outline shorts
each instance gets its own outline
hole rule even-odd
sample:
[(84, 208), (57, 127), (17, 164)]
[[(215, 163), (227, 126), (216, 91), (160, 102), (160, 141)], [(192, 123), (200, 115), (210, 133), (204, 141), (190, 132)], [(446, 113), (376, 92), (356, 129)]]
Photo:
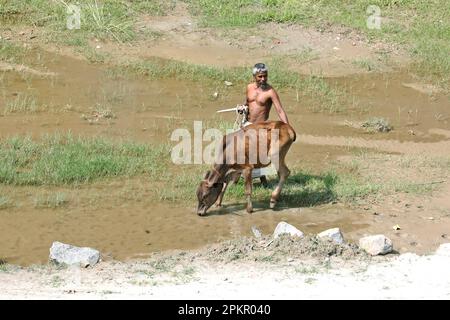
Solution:
[[(277, 175), (277, 171), (274, 165), (272, 163), (271, 165), (266, 167), (254, 169), (252, 171), (252, 178), (258, 178), (262, 176), (270, 176)], [(247, 126), (253, 123), (250, 122), (248, 121), (244, 123), (243, 127)]]

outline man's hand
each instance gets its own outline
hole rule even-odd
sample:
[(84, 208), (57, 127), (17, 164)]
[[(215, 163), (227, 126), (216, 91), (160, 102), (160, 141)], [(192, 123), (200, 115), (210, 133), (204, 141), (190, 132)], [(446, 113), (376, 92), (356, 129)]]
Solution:
[(236, 112), (239, 114), (244, 114), (248, 113), (248, 106), (246, 105), (237, 105), (236, 108)]

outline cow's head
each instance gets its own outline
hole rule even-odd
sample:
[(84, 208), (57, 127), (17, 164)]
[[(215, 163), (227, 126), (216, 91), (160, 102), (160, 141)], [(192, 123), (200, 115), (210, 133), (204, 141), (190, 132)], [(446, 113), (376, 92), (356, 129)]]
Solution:
[(218, 198), (222, 190), (223, 186), (223, 182), (217, 182), (217, 177), (213, 176), (209, 170), (197, 189), (198, 206), (197, 210), (197, 214), (201, 216), (205, 215), (207, 210), (213, 205)]

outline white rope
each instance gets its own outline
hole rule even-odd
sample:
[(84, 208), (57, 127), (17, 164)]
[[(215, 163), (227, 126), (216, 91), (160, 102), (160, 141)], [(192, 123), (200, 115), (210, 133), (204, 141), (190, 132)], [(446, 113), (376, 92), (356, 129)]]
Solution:
[(246, 122), (247, 122), (248, 116), (248, 106), (246, 105), (237, 105), (236, 110), (236, 119), (234, 124), (233, 127), (234, 130), (238, 130), (243, 127)]

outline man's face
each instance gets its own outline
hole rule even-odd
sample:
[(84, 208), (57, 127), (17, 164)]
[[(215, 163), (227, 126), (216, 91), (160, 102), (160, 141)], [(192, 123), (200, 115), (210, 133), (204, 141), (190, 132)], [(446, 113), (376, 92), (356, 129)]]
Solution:
[(263, 88), (261, 89), (265, 89), (267, 88), (267, 84), (268, 74), (266, 73), (258, 73), (254, 76), (257, 86)]

